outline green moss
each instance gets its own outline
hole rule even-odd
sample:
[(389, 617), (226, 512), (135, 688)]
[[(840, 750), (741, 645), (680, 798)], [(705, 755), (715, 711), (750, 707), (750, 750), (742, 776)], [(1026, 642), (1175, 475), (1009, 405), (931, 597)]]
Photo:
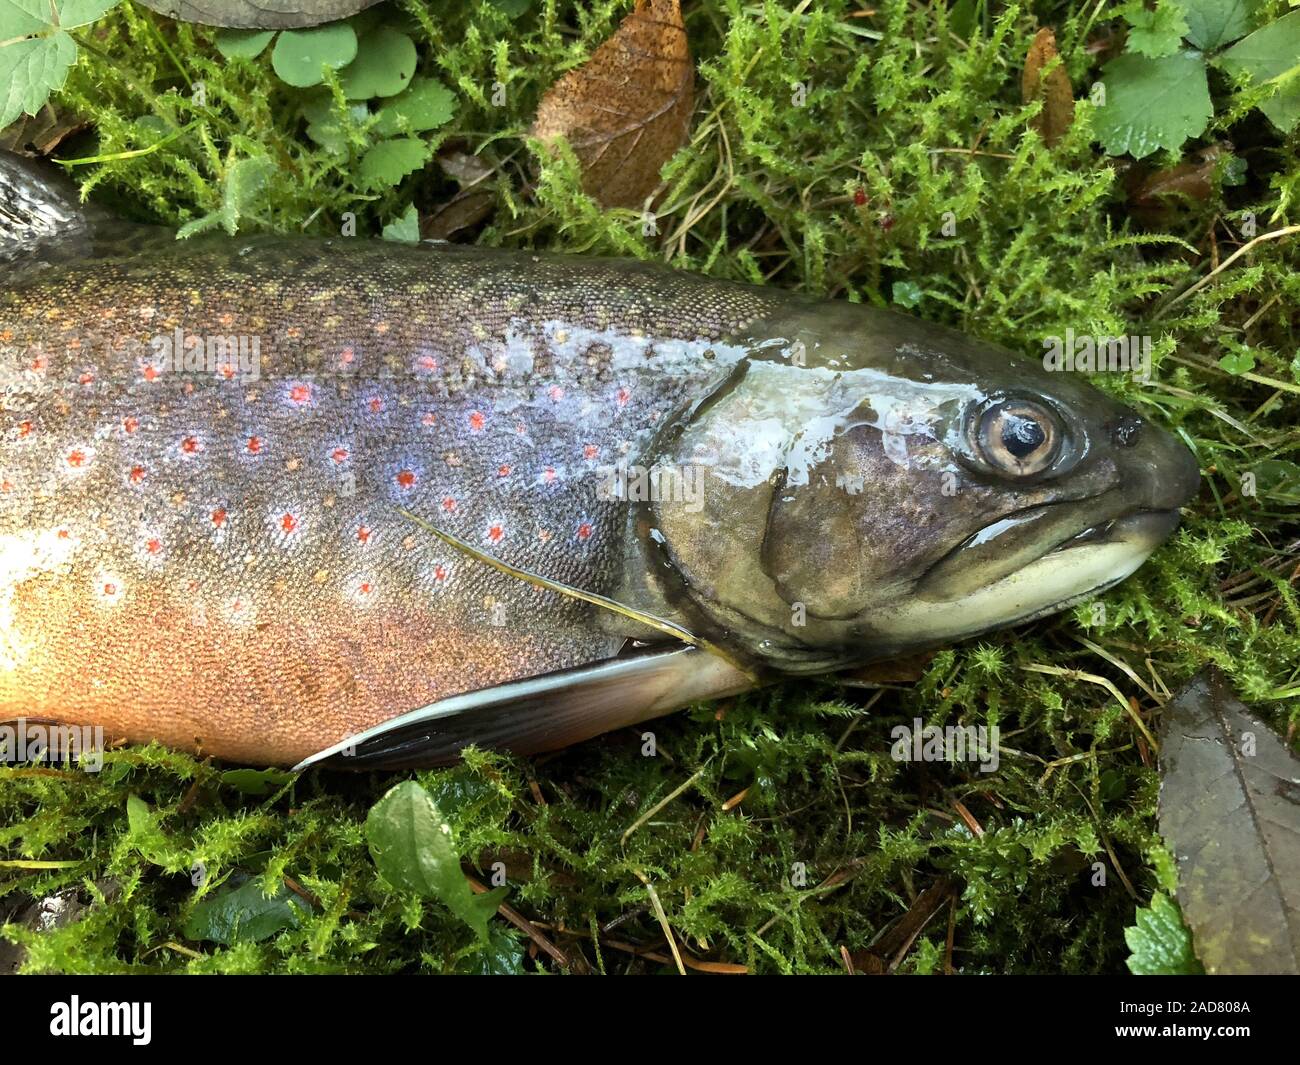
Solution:
[[(1295, 487), (1282, 464), (1298, 462), (1300, 275), (1295, 237), (1264, 241), (1184, 300), (1172, 298), (1239, 247), (1245, 211), (1264, 234), (1292, 220), (1300, 179), (1296, 148), (1242, 108), (1220, 107), (1223, 135), (1246, 145), (1247, 180), (1146, 220), (1129, 212), (1117, 167), (1091, 144), (1089, 104), (1053, 152), (1028, 130), (1018, 71), (1036, 25), (1053, 24), (1079, 96), (1097, 72), (1080, 45), (1096, 28), (1095, 5), (1048, 3), (994, 9), (969, 41), (954, 34), (942, 5), (886, 0), (869, 20), (832, 0), (798, 10), (714, 0), (689, 5), (688, 28), (700, 69), (694, 141), (669, 164), (657, 235), (645, 236), (638, 213), (600, 210), (580, 192), (571, 160), (537, 169), (523, 139), (541, 91), (603, 40), (628, 4), (539, 2), (518, 20), (487, 3), (430, 6), (408, 1), (425, 75), (438, 77), (460, 97), (455, 119), (428, 140), (464, 144), (494, 162), (499, 208), (480, 239), (487, 243), (666, 259), (683, 268), (886, 305), (896, 290), (921, 294), (914, 312), (1040, 357), (1042, 337), (1077, 332), (1151, 335), (1157, 343), (1154, 386), (1111, 375), (1098, 382), (1178, 431), (1197, 452), (1208, 481), (1183, 530), (1127, 583), (1058, 618), (941, 652), (918, 682), (881, 691), (804, 682), (654, 722), (659, 756), (642, 757), (638, 735), (622, 733), (534, 762), (483, 754), (454, 769), (417, 774), (453, 824), (460, 849), (484, 880), (503, 861), (514, 906), (587, 966), (612, 972), (659, 967), (622, 947), (663, 943), (644, 876), (689, 952), (775, 972), (834, 971), (896, 923), (922, 891), (946, 877), (955, 887), (952, 964), (965, 972), (1123, 972), (1125, 928), (1173, 874), (1153, 823), (1158, 777), (1127, 698), (1153, 729), (1158, 701), (1208, 659), (1225, 668), (1246, 700), (1283, 732), (1298, 719)], [(10, 924), (3, 935), (29, 944), (27, 971), (389, 971), (528, 968), (551, 963), (525, 957), (504, 923), (487, 951), (445, 910), (392, 893), (376, 875), (362, 836), (366, 812), (396, 777), (313, 773), (265, 796), (247, 796), (213, 766), (151, 747), (110, 754), (101, 774), (0, 767), (0, 855), (77, 864), (65, 869), (0, 868), (0, 910), (78, 882), (111, 894), (79, 923), (38, 938)], [(280, 84), (268, 61), (223, 62), (208, 30), (175, 24), (129, 5), (78, 35), (87, 51), (56, 103), (92, 119), (98, 136), (83, 154), (118, 158), (74, 169), (88, 191), (128, 216), (175, 226), (219, 209), (231, 160), (265, 154), (282, 170), (242, 223), (283, 231), (337, 232), (345, 211), (375, 235), (408, 206), (441, 203), (456, 187), (433, 166), (382, 194), (362, 189), (356, 172), (365, 137), (354, 130), (342, 155), (330, 155), (306, 138), (302, 92)], [(194, 905), (238, 871), (293, 882), (314, 900), (309, 921), (264, 942), (228, 948), (185, 941), (181, 930)], [(891, 760), (891, 728), (919, 716), (928, 723), (999, 724), (1004, 748), (998, 773)], [(903, 972), (946, 967), (949, 907), (942, 907), (902, 962)], [(130, 796), (148, 802), (161, 838), (128, 829)], [(1249, 374), (1229, 374), (1217, 360), (1248, 353)], [(1254, 471), (1258, 495), (1243, 495), (1242, 475)], [(201, 79), (208, 107), (191, 99)]]

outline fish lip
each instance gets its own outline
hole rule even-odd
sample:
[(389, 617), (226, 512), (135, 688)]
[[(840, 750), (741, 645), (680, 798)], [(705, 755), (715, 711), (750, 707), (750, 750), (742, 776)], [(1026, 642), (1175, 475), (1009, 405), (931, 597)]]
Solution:
[(1179, 508), (1137, 510), (1094, 524), (1067, 538), (1046, 551), (1044, 555), (1062, 552), (1091, 544), (1121, 540), (1147, 543), (1153, 548), (1168, 538), (1178, 526), (1180, 519)]

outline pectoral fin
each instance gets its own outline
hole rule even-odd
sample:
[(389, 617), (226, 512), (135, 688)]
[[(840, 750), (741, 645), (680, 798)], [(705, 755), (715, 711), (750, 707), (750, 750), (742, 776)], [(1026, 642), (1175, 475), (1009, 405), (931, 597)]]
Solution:
[(529, 754), (558, 749), (608, 731), (660, 716), (696, 701), (718, 698), (754, 687), (752, 678), (722, 659), (692, 646), (673, 650), (651, 651), (450, 697), (409, 712), (349, 738), (299, 763), (297, 771), (315, 764), (354, 769), (398, 769), (427, 767), (455, 761), (468, 744)]

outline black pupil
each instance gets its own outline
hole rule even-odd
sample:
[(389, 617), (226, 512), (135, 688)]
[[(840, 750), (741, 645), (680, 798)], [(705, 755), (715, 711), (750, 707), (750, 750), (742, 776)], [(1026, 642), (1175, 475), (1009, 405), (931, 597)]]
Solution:
[(1035, 421), (1029, 418), (1013, 414), (1008, 414), (1004, 423), (1001, 440), (1003, 445), (1010, 454), (1018, 459), (1024, 459), (1042, 446), (1046, 439), (1046, 435), (1042, 427)]

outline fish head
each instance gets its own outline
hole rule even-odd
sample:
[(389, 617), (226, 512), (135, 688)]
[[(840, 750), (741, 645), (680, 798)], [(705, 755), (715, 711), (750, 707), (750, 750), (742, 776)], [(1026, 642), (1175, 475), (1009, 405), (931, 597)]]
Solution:
[(706, 470), (698, 500), (663, 498), (649, 502), (641, 525), (688, 616), (720, 643), (780, 672), (814, 672), (916, 651), (1050, 614), (1125, 579), (1170, 535), (1199, 482), (1198, 463), (1183, 442), (1071, 372), (1054, 372), (1011, 352), (913, 318), (845, 304), (748, 340), (729, 378), (661, 435), (655, 463)]

